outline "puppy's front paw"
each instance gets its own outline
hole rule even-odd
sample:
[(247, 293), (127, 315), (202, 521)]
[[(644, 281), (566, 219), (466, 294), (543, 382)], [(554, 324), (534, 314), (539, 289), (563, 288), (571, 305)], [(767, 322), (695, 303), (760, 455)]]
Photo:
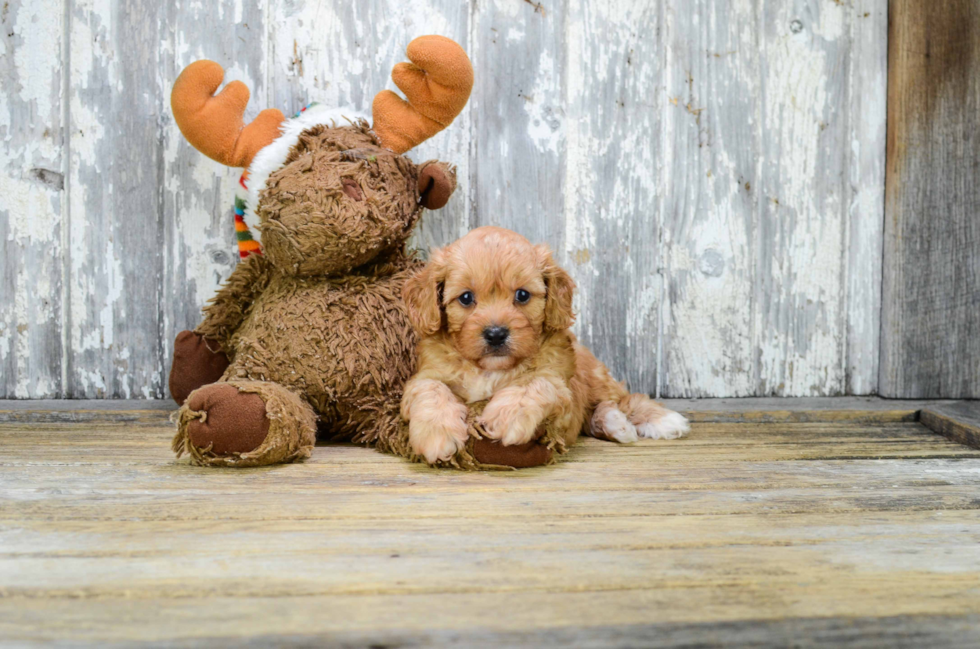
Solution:
[(414, 418), (409, 422), (409, 437), (413, 450), (424, 458), (430, 464), (451, 459), (465, 445), (468, 438), (468, 431), (466, 421), (466, 407), (461, 404), (449, 404), (443, 413), (432, 413), (432, 417)]
[(617, 408), (612, 407), (596, 413), (600, 414), (599, 428), (610, 441), (614, 441), (620, 443), (632, 443), (637, 441), (638, 437), (638, 431), (623, 412)]
[(636, 424), (636, 430), (641, 438), (658, 439), (677, 439), (685, 435), (689, 429), (689, 424), (687, 419), (678, 413), (673, 411), (665, 411), (662, 415), (654, 419), (640, 422)]
[(481, 415), (480, 421), (490, 439), (498, 440), (503, 446), (508, 446), (524, 444), (533, 440), (540, 421), (534, 408), (522, 407), (520, 395), (516, 393), (510, 393), (506, 390), (502, 390), (491, 399)]

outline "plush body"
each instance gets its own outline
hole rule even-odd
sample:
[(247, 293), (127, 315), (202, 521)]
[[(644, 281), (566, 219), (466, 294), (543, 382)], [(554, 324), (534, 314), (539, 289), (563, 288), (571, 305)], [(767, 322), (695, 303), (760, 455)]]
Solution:
[[(284, 166), (269, 175), (256, 210), (265, 254), (248, 256), (205, 309), (205, 319), (193, 333), (208, 343), (195, 349), (223, 353), (228, 363), (218, 378), (189, 381), (192, 392), (172, 380), (174, 395), (186, 394), (174, 447), (210, 464), (244, 466), (300, 459), (310, 454), (318, 428), (331, 438), (350, 439), (399, 450), (398, 404), (402, 387), (415, 368), (414, 336), (400, 297), (404, 280), (422, 265), (403, 246), (422, 210), (419, 176), (437, 174), (452, 192), (453, 170), (442, 163), (428, 163), (420, 169), (406, 158), (384, 150), (365, 122), (344, 126), (317, 126), (304, 130), (287, 155)], [(208, 412), (226, 400), (232, 421)], [(268, 433), (258, 446), (252, 445), (263, 429)], [(177, 364), (174, 371), (187, 370), (188, 361)], [(264, 400), (265, 413), (260, 412), (256, 397)], [(230, 384), (239, 390), (237, 395), (220, 384)]]
[[(296, 425), (285, 431), (290, 451), (275, 461), (289, 461), (306, 457), (312, 448), (318, 427), (327, 437), (376, 444), (387, 450), (404, 452), (404, 443), (399, 444), (398, 405), (403, 384), (415, 369), (414, 335), (398, 297), (405, 280), (421, 263), (398, 253), (381, 263), (369, 265), (354, 273), (333, 277), (300, 278), (276, 273), (264, 256), (252, 256), (240, 265), (232, 279), (207, 309), (205, 319), (195, 331), (218, 348), (229, 350), (229, 364), (217, 382), (231, 382), (243, 392), (261, 388), (260, 394), (274, 392), (297, 397), (290, 401)], [(195, 454), (213, 464), (241, 466), (268, 463), (269, 450), (244, 447), (233, 430), (215, 437), (214, 425), (191, 416), (204, 411), (210, 388), (191, 393), (181, 417), (188, 418), (179, 444), (210, 451)], [(239, 289), (246, 282), (248, 290)]]
[(515, 232), (488, 226), (473, 231), (449, 247), (435, 251), (429, 264), (406, 284), (404, 296), (413, 324), (421, 336), (418, 373), (407, 384), (401, 407), (402, 416), (409, 424), (411, 449), (433, 463), (451, 458), (470, 442), (469, 409), (479, 402), (487, 401), (478, 419), (479, 434), (509, 447), (538, 443), (562, 453), (584, 432), (614, 442), (632, 442), (641, 437), (663, 439), (679, 438), (687, 429), (686, 419), (641, 394), (630, 394), (571, 332), (573, 281), (555, 262), (546, 246), (534, 246)]
[[(236, 81), (215, 95), (224, 75), (220, 65), (207, 61), (194, 62), (175, 82), (172, 101), (175, 119), (188, 140), (201, 151), (224, 164), (247, 167), (247, 193), (239, 196), (242, 222), (261, 231), (261, 254), (248, 255), (205, 309), (205, 320), (193, 331), (181, 332), (176, 339), (170, 382), (171, 393), (180, 406), (173, 448), (201, 465), (247, 467), (308, 458), (317, 436), (355, 440), (413, 458), (398, 411), (404, 385), (415, 369), (417, 340), (400, 296), (406, 279), (423, 266), (404, 247), (424, 209), (444, 207), (455, 188), (454, 168), (436, 160), (417, 165), (403, 154), (447, 126), (465, 105), (473, 82), (470, 62), (458, 44), (439, 36), (416, 38), (406, 50), (411, 63), (396, 64), (391, 76), (408, 100), (384, 90), (374, 98), (374, 125), (348, 111), (313, 108), (288, 121), (275, 109), (263, 111), (250, 125), (241, 122), (249, 91)], [(471, 446), (447, 463), (478, 467), (480, 450)], [(511, 465), (541, 463), (541, 459), (510, 450)]]

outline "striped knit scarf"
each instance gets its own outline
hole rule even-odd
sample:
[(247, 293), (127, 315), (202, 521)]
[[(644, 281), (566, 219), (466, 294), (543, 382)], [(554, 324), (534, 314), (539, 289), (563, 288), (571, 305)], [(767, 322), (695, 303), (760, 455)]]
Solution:
[(247, 170), (241, 176), (235, 193), (234, 214), (234, 218), (238, 250), (240, 257), (243, 260), (252, 254), (262, 254), (260, 243), (253, 238), (249, 228), (244, 219), (244, 213), (246, 204), (247, 190), (247, 177), (248, 173)]

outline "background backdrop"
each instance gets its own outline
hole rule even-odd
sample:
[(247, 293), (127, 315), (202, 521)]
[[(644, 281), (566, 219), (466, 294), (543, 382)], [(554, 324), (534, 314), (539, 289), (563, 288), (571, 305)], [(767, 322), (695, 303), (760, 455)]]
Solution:
[[(417, 161), (435, 157), (458, 164), (460, 187), (447, 209), (426, 213), (415, 241), (422, 247), (447, 243), (479, 224), (506, 226), (553, 247), (579, 284), (577, 332), (634, 389), (669, 397), (868, 394), (879, 392), (882, 331), (888, 45), (887, 2), (880, 0), (398, 0), (198, 0), (7, 0), (0, 10), (0, 238), (0, 397), (165, 397), (173, 337), (198, 322), (200, 308), (237, 263), (230, 205), (239, 171), (223, 168), (192, 149), (179, 134), (169, 110), (169, 88), (182, 67), (199, 58), (215, 59), (253, 91), (248, 117), (269, 106), (291, 114), (310, 101), (367, 109), (412, 37), (435, 32), (464, 45), (475, 66), (476, 83), (470, 104), (454, 125), (410, 154)], [(948, 397), (978, 390), (979, 382), (944, 388)]]

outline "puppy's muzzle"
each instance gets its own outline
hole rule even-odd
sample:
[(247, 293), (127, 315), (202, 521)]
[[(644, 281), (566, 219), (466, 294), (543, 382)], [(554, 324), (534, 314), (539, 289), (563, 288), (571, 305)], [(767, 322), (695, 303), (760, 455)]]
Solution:
[(498, 351), (506, 345), (510, 333), (507, 327), (496, 325), (484, 328), (483, 333), (483, 337), (490, 349), (494, 351)]

